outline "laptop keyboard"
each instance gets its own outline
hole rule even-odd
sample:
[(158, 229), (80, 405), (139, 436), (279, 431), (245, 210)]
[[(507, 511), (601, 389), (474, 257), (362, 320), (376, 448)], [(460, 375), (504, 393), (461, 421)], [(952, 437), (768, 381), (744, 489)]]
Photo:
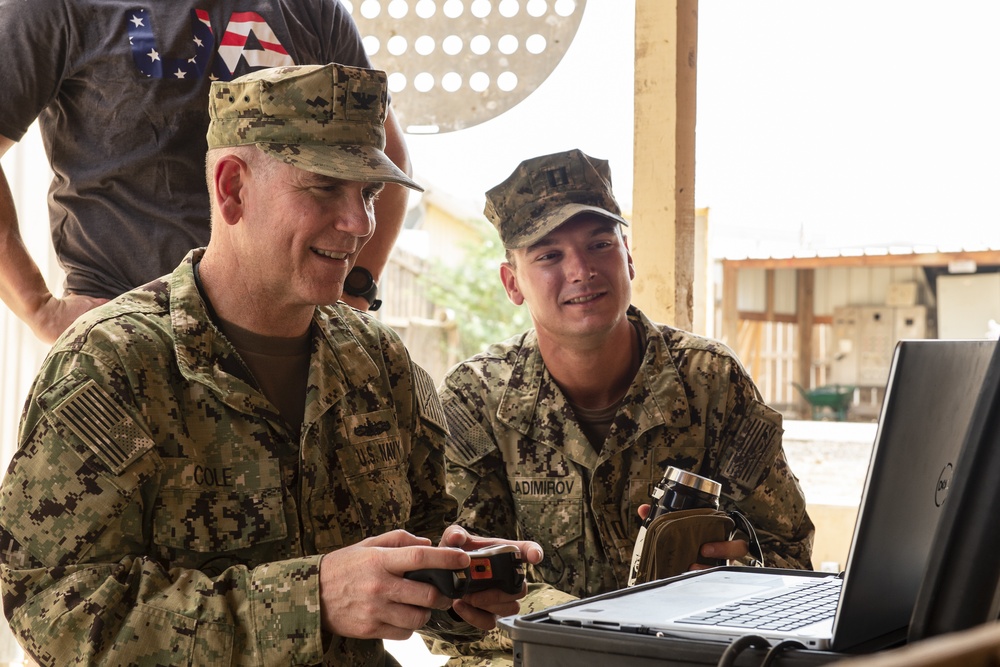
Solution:
[(792, 630), (820, 621), (833, 618), (841, 592), (842, 578), (807, 580), (793, 589), (777, 592), (772, 595), (755, 596), (679, 619), (678, 622), (694, 624), (781, 631)]

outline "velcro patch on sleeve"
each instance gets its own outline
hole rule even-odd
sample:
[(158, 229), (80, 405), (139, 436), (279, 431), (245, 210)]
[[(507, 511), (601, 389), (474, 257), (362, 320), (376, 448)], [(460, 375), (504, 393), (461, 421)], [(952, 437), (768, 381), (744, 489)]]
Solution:
[(782, 429), (772, 421), (752, 413), (743, 420), (732, 443), (724, 453), (720, 468), (720, 474), (747, 493), (757, 487), (768, 473), (780, 449)]
[(438, 427), (443, 432), (448, 433), (448, 424), (432, 379), (428, 373), (418, 365), (414, 363), (410, 365), (413, 370), (413, 380), (417, 401), (418, 409), (422, 418)]
[[(154, 447), (154, 442), (121, 405), (92, 379), (88, 378), (77, 386), (68, 386), (64, 383), (57, 384), (39, 396), (39, 402), (49, 415), (72, 432), (115, 474), (120, 474), (137, 458)], [(70, 378), (82, 379), (73, 373)]]
[(447, 416), (449, 427), (449, 435), (446, 446), (447, 457), (462, 465), (470, 465), (495, 450), (495, 444), (482, 427), (473, 417), (468, 410), (464, 409), (460, 404), (453, 400), (445, 403), (444, 411)]

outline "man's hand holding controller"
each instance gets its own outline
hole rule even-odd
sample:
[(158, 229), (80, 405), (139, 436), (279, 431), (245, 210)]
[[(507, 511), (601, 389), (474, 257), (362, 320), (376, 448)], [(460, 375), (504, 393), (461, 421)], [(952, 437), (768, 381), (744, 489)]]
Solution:
[(458, 525), (453, 525), (446, 529), (439, 546), (460, 548), (471, 557), (467, 569), (469, 573), (468, 588), (460, 598), (453, 599), (452, 612), (479, 629), (489, 630), (495, 627), (497, 617), (513, 615), (520, 611), (519, 599), (525, 595), (524, 574), (524, 564), (538, 564), (543, 558), (542, 546), (530, 541), (514, 541), (474, 536)]
[(433, 569), (424, 569), (406, 572), (404, 578), (432, 584), (443, 594), (451, 599), (461, 599), (467, 594), (494, 588), (512, 595), (517, 595), (522, 591), (524, 582), (524, 570), (519, 549), (514, 544), (501, 544), (465, 553), (470, 557), (470, 566), (457, 570)]
[[(541, 547), (535, 542), (483, 538), (472, 535), (459, 526), (453, 525), (446, 529), (438, 547), (431, 546), (430, 540), (398, 530), (366, 539), (354, 545), (325, 554), (320, 565), (320, 601), (323, 628), (327, 631), (344, 637), (375, 638), (402, 640), (427, 623), (433, 609), (451, 609), (452, 613), (481, 630), (494, 629), (497, 617), (517, 614), (520, 608), (518, 601), (525, 593), (522, 568), (520, 578), (515, 569), (523, 563), (537, 564), (544, 557)], [(446, 573), (449, 582), (454, 572), (468, 570), (472, 579), (473, 560), (468, 553), (499, 546), (514, 548), (498, 549), (477, 557), (477, 575), (482, 583), (491, 583), (490, 588), (468, 587), (460, 599), (449, 597), (432, 583), (405, 576), (414, 572)], [(513, 553), (520, 553), (522, 560), (514, 561)], [(502, 585), (507, 591), (491, 584)]]

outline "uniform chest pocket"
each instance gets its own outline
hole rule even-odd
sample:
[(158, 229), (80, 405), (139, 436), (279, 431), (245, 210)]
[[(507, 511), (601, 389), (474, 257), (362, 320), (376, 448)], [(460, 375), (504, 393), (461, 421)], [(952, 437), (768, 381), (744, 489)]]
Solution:
[(392, 411), (380, 411), (372, 413), (345, 417), (348, 442), (337, 449), (336, 471), (331, 471), (331, 487), (318, 493), (308, 511), (314, 528), (316, 545), (319, 550), (334, 548), (389, 530), (404, 527), (409, 519), (412, 506), (412, 495), (409, 476), (409, 450), (400, 438)]
[(534, 567), (548, 582), (554, 584), (562, 579), (566, 568), (566, 557), (570, 554), (560, 553), (562, 548), (575, 542), (583, 536), (583, 499), (582, 480), (574, 477), (518, 477), (509, 477), (512, 496), (517, 507), (518, 523), (523, 539), (535, 541), (542, 545), (545, 555), (543, 562)]
[(628, 476), (628, 503), (625, 509), (628, 525), (633, 527), (633, 531), (638, 531), (638, 507), (643, 504), (651, 504), (655, 502), (651, 495), (655, 486), (660, 483), (667, 467), (673, 466), (686, 471), (700, 474), (706, 449), (703, 445), (689, 446), (674, 446), (670, 447), (659, 446), (648, 448), (648, 453), (644, 458), (636, 457)]
[(287, 527), (283, 507), (279, 465), (276, 459), (232, 462), (222, 465), (196, 462), (188, 459), (164, 459), (165, 468), (160, 494), (153, 517), (153, 538), (159, 545), (201, 553), (228, 552), (287, 538)]
[(398, 528), (403, 528), (409, 519), (412, 506), (412, 493), (408, 477), (408, 465), (400, 464), (395, 466), (379, 468), (367, 473), (348, 477), (347, 482), (366, 535), (377, 534)]

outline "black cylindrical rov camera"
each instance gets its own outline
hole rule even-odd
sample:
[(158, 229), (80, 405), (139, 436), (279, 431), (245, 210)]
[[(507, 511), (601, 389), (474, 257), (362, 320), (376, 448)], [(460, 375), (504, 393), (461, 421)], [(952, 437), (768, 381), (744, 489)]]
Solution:
[(719, 509), (719, 495), (721, 491), (721, 484), (705, 477), (671, 466), (667, 467), (661, 480), (650, 493), (654, 502), (647, 517), (640, 528), (634, 548), (631, 564), (628, 586), (635, 584), (647, 529), (654, 519), (669, 512), (702, 508)]

